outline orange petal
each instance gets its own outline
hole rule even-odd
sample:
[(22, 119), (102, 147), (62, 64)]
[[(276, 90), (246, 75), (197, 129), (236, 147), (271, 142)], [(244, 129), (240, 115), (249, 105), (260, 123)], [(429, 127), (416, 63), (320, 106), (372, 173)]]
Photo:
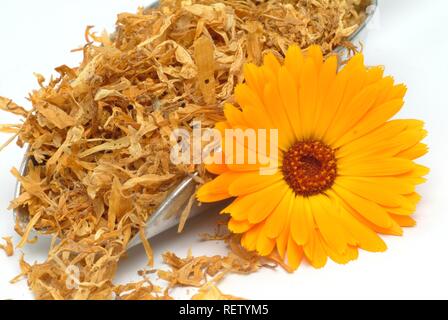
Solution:
[(303, 256), (303, 248), (302, 246), (298, 246), (292, 238), (293, 237), (289, 237), (287, 246), (287, 250), (288, 266), (289, 266), (294, 270), (296, 270), (299, 266), (302, 260)]
[(252, 106), (260, 110), (265, 110), (265, 107), (261, 99), (263, 97), (259, 95), (259, 94), (246, 84), (238, 84), (235, 88), (235, 99), (240, 106), (244, 109), (246, 105), (247, 106)]
[(407, 159), (414, 160), (421, 157), (427, 153), (428, 151), (428, 147), (427, 145), (422, 143), (418, 143), (412, 147), (402, 151), (396, 154), (396, 157), (406, 158)]
[[(384, 228), (385, 227), (380, 227), (377, 225), (371, 222), (351, 207), (344, 201), (340, 201), (342, 208), (346, 211), (357, 220), (364, 225), (370, 229), (377, 233), (391, 235), (400, 236), (404, 233), (403, 232), (400, 226), (391, 218), (390, 218), (392, 222), (390, 227)], [(340, 198), (339, 196), (336, 197)]]
[[(233, 203), (226, 208), (222, 210), (222, 213), (229, 213), (235, 219), (240, 221), (245, 220), (252, 224), (256, 224), (262, 221), (271, 214), (274, 209), (280, 202), (288, 188), (288, 186), (282, 181), (268, 187), (257, 192), (238, 197)], [(269, 202), (265, 201), (270, 198)]]
[[(374, 101), (372, 98), (375, 93), (370, 91), (374, 90), (371, 88), (368, 92), (362, 91), (366, 75), (366, 71), (364, 66), (360, 66), (354, 69), (349, 75), (348, 81), (344, 93), (344, 95), (337, 112), (325, 135), (325, 139), (330, 144), (334, 143), (337, 138), (355, 124), (351, 118), (353, 110), (357, 108), (358, 117), (364, 113), (365, 109), (358, 107), (364, 103), (368, 103), (367, 107), (370, 108)], [(373, 86), (371, 87), (375, 88), (377, 87)]]
[(315, 135), (321, 137), (325, 133), (328, 128), (325, 123), (322, 122), (322, 118), (326, 118), (326, 114), (328, 113), (328, 105), (325, 104), (325, 101), (329, 93), (331, 86), (335, 81), (337, 73), (337, 68), (338, 64), (336, 56), (332, 56), (327, 59), (322, 67), (321, 71), (319, 75), (318, 84), (318, 90), (317, 97), (315, 118), (314, 118), (312, 127), (315, 132)]
[(321, 268), (325, 266), (327, 261), (327, 255), (322, 244), (320, 239), (316, 231), (313, 231), (310, 237), (310, 241), (304, 246), (304, 252), (308, 260), (313, 267), (317, 268)]
[(388, 248), (384, 242), (374, 231), (354, 217), (342, 204), (341, 199), (332, 191), (327, 192), (331, 198), (335, 201), (339, 201), (340, 205), (340, 219), (341, 223), (345, 226), (346, 230), (351, 234), (356, 241), (356, 245), (365, 250), (372, 252), (381, 252), (386, 250)]
[(384, 67), (382, 66), (376, 66), (368, 69), (367, 71), (365, 83), (367, 85), (369, 85), (380, 80), (382, 78), (383, 78), (384, 71)]
[(228, 223), (228, 227), (231, 232), (239, 234), (248, 231), (253, 225), (251, 224), (247, 221), (239, 221), (232, 218), (231, 218)]
[(282, 200), (272, 213), (266, 220), (266, 229), (267, 229), (266, 233), (269, 238), (275, 239), (280, 236), (287, 224), (289, 224), (290, 218), (290, 213), (294, 203), (294, 194), (292, 190), (288, 189), (285, 195)]
[(303, 134), (301, 128), (302, 127), (299, 111), (298, 85), (286, 67), (281, 67), (279, 72), (278, 87), (281, 99), (283, 103), (283, 107), (285, 110), (296, 139), (299, 140), (303, 138)]
[(232, 197), (228, 191), (230, 185), (235, 179), (239, 177), (239, 173), (229, 172), (225, 172), (211, 181), (207, 183), (200, 187), (196, 194), (197, 198), (200, 202), (213, 202), (223, 200)]
[[(346, 135), (350, 135), (352, 137), (349, 139), (344, 137), (344, 139), (350, 140), (368, 133), (375, 129), (379, 127), (383, 124), (393, 116), (400, 110), (404, 103), (402, 99), (394, 99), (383, 104), (370, 110), (357, 124), (346, 133)], [(345, 142), (339, 142), (341, 145)]]
[(311, 45), (307, 50), (307, 58), (309, 58), (313, 60), (318, 72), (319, 72), (322, 66), (323, 62), (323, 55), (321, 47), (318, 45)]
[(261, 73), (259, 69), (255, 64), (251, 63), (246, 63), (243, 68), (244, 76), (246, 82), (249, 87), (260, 96), (262, 95), (263, 89), (263, 80), (264, 80)]
[(381, 81), (364, 88), (351, 99), (343, 109), (342, 113), (337, 120), (333, 123), (334, 127), (328, 132), (328, 141), (334, 148), (338, 148), (346, 143), (347, 137), (346, 139), (347, 132), (354, 133), (350, 129), (354, 127), (375, 105), (375, 100), (378, 94), (383, 88), (386, 85)]
[(253, 171), (255, 172), (241, 173), (240, 176), (231, 183), (228, 190), (232, 196), (240, 196), (245, 195), (256, 192), (269, 186), (283, 179), (283, 174), (279, 173), (272, 175), (262, 175), (257, 171)]
[(349, 206), (356, 210), (361, 215), (369, 221), (380, 227), (387, 228), (391, 228), (393, 221), (389, 216), (384, 208), (373, 202), (360, 197), (345, 189), (336, 184), (331, 188), (336, 192), (339, 197)]
[(312, 128), (316, 114), (317, 93), (318, 87), (318, 77), (317, 68), (313, 59), (307, 57), (304, 64), (302, 74), (301, 85), (299, 99), (299, 113), (301, 120), (303, 138), (307, 139), (311, 138), (313, 132)]
[(287, 150), (296, 140), (294, 132), (290, 124), (286, 110), (284, 110), (277, 84), (278, 83), (269, 83), (265, 85), (264, 94), (264, 101), (269, 115), (272, 121), (274, 128), (278, 129), (279, 137), (278, 138), (279, 147), (283, 150)]
[(334, 80), (329, 87), (328, 92), (323, 101), (324, 112), (320, 112), (318, 120), (318, 124), (315, 128), (314, 136), (318, 139), (324, 140), (326, 132), (329, 130), (330, 126), (337, 114), (344, 96), (345, 89), (347, 85), (349, 77), (349, 74), (347, 70), (343, 69), (342, 71), (337, 74)]
[(256, 250), (257, 242), (262, 226), (262, 224), (258, 224), (253, 227), (242, 235), (241, 242), (242, 246), (248, 250), (249, 251), (254, 251)]
[(222, 174), (230, 170), (229, 169), (224, 163), (224, 157), (222, 153), (218, 153), (213, 156), (220, 160), (221, 164), (213, 162), (214, 161), (208, 161), (206, 167), (207, 171), (213, 174), (218, 175)]
[(313, 217), (311, 212), (310, 203), (305, 198), (301, 196), (297, 196), (295, 199), (291, 214), (291, 235), (294, 240), (298, 245), (302, 245), (306, 244), (309, 240), (310, 235), (311, 231), (315, 228)]
[(346, 250), (348, 241), (347, 234), (343, 227), (341, 227), (339, 219), (336, 217), (340, 215), (339, 211), (339, 207), (336, 202), (331, 201), (329, 197), (325, 195), (317, 195), (308, 198), (315, 221), (320, 233), (327, 244), (335, 251), (341, 254)]
[(322, 239), (321, 242), (324, 249), (327, 255), (335, 262), (339, 264), (345, 264), (349, 263), (349, 262), (357, 259), (358, 255), (358, 249), (354, 247), (348, 246), (346, 250), (342, 253), (335, 251), (326, 243), (324, 239)]
[(373, 145), (382, 145), (384, 142), (389, 140), (403, 132), (409, 129), (423, 128), (423, 122), (411, 120), (393, 120), (385, 123), (375, 130), (365, 135), (359, 137), (349, 142), (341, 142), (341, 147), (336, 150), (337, 158), (350, 157), (356, 157), (360, 154), (363, 154), (370, 151), (370, 147)]
[(342, 176), (338, 178), (336, 183), (344, 188), (368, 200), (373, 201), (381, 205), (388, 207), (399, 207), (405, 205), (406, 199), (402, 195), (398, 194), (395, 190), (380, 184), (376, 184), (374, 180), (351, 178)]
[(416, 221), (412, 218), (408, 216), (406, 216), (390, 214), (391, 217), (402, 227), (412, 227), (416, 225)]
[(276, 241), (272, 239), (267, 236), (267, 228), (266, 223), (263, 223), (263, 226), (259, 234), (259, 236), (257, 240), (256, 250), (260, 256), (266, 256), (270, 255), (275, 247)]
[(289, 239), (290, 231), (290, 225), (288, 221), (287, 222), (285, 227), (279, 236), (277, 237), (276, 242), (277, 250), (281, 258), (284, 259), (286, 251), (287, 245)]
[(355, 162), (351, 162), (345, 159), (340, 159), (338, 162), (338, 174), (342, 176), (358, 176), (367, 177), (388, 176), (404, 174), (413, 170), (415, 165), (411, 160), (400, 158), (380, 158), (376, 159), (370, 159), (363, 161)]
[[(288, 186), (282, 181), (254, 194), (257, 199), (257, 203), (251, 208), (248, 217), (248, 221), (253, 224), (258, 223), (266, 219), (273, 211), (278, 205), (282, 199), (285, 195), (286, 191), (288, 190)], [(270, 199), (267, 203), (266, 199)]]
[(243, 116), (243, 112), (234, 106), (228, 103), (227, 102), (224, 106), (224, 114), (227, 120), (232, 126), (233, 127), (247, 127), (247, 124)]
[(304, 59), (302, 52), (302, 50), (296, 45), (291, 45), (288, 49), (286, 55), (284, 64), (285, 66), (289, 71), (298, 85), (300, 85), (301, 75)]
[(263, 62), (264, 62), (263, 64), (273, 72), (276, 74), (279, 70), (281, 66), (278, 60), (274, 55), (272, 52), (270, 52), (264, 56)]

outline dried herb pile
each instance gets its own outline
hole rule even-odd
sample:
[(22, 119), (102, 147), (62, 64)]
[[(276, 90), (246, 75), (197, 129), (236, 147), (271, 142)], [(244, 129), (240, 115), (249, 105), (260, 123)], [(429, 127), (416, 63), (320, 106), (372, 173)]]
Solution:
[[(44, 263), (31, 265), (22, 260), (22, 275), (27, 277), (30, 288), (38, 299), (142, 299), (169, 298), (169, 293), (154, 286), (147, 280), (129, 285), (116, 285), (112, 283), (119, 260), (124, 254), (131, 238), (141, 231), (149, 217), (174, 186), (187, 175), (199, 171), (201, 179), (207, 179), (202, 166), (174, 166), (169, 159), (169, 152), (173, 142), (169, 138), (173, 129), (181, 127), (191, 130), (192, 120), (200, 120), (205, 128), (222, 119), (222, 104), (232, 99), (233, 86), (242, 81), (242, 69), (245, 62), (260, 63), (264, 53), (271, 51), (281, 58), (289, 44), (297, 43), (303, 48), (319, 43), (327, 54), (338, 46), (346, 44), (346, 39), (363, 21), (366, 1), (346, 0), (252, 1), (178, 1), (163, 1), (157, 9), (141, 9), (135, 14), (119, 13), (115, 34), (96, 35), (88, 27), (81, 66), (73, 68), (63, 65), (56, 68), (58, 76), (47, 80), (38, 74), (39, 89), (28, 95), (33, 109), (27, 110), (5, 98), (0, 98), (0, 108), (24, 118), (23, 124), (2, 126), (0, 130), (15, 134), (21, 147), (28, 145), (29, 164), (27, 173), (22, 177), (15, 168), (12, 172), (22, 184), (21, 196), (11, 202), (11, 209), (23, 208), (28, 212), (27, 223), (17, 221), (16, 230), (23, 237), (18, 248), (31, 241), (30, 233), (33, 229), (43, 234), (53, 235), (53, 244)], [(261, 264), (253, 256), (203, 257), (182, 259), (167, 253), (164, 258), (172, 271), (160, 271), (158, 276), (169, 282), (169, 288), (181, 285), (203, 287), (195, 298), (219, 297), (220, 293), (212, 284), (204, 283), (204, 273), (213, 276), (230, 272), (254, 272)], [(69, 266), (79, 267), (81, 283), (73, 288), (67, 285)], [(151, 247), (146, 243), (149, 256)]]

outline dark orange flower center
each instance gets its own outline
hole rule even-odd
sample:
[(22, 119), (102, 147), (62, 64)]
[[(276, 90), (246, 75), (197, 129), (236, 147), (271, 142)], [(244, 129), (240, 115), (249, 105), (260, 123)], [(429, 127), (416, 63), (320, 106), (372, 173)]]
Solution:
[(297, 195), (310, 196), (321, 193), (328, 189), (332, 186), (337, 175), (337, 165), (334, 150), (320, 141), (305, 141), (298, 142), (291, 147), (284, 155), (282, 170), (285, 180)]

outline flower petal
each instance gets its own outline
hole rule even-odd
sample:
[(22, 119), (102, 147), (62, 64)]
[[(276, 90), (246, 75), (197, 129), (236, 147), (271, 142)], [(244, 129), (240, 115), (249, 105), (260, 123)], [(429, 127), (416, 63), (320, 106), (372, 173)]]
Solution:
[(268, 229), (267, 228), (266, 223), (263, 223), (263, 225), (258, 237), (257, 241), (256, 250), (260, 256), (266, 256), (270, 255), (275, 247), (276, 242), (275, 240), (268, 237), (267, 234)]
[[(258, 201), (250, 210), (248, 217), (248, 221), (253, 224), (265, 220), (267, 216), (271, 214), (275, 207), (279, 204), (285, 193), (288, 188), (283, 182), (281, 182), (265, 189), (254, 194), (257, 197)], [(269, 203), (266, 203), (265, 199), (269, 199)]]
[(252, 172), (243, 173), (230, 184), (228, 191), (232, 196), (240, 196), (256, 192), (269, 186), (283, 179), (283, 175), (279, 173), (272, 175), (262, 175), (257, 171)]
[(313, 215), (320, 233), (327, 244), (335, 251), (341, 254), (345, 252), (348, 242), (346, 231), (341, 226), (338, 218), (339, 214), (339, 206), (335, 203), (332, 202), (330, 198), (324, 195), (318, 195), (316, 196), (308, 197)]
[(223, 200), (232, 197), (228, 191), (230, 185), (235, 179), (239, 177), (239, 173), (229, 172), (225, 172), (211, 181), (207, 183), (200, 187), (196, 194), (197, 198), (200, 202), (213, 202)]
[(393, 219), (402, 227), (413, 227), (416, 225), (416, 221), (412, 218), (408, 216), (397, 215), (391, 214), (392, 219)]
[(391, 188), (387, 188), (387, 186), (375, 183), (375, 180), (364, 179), (344, 177), (339, 177), (336, 183), (346, 189), (368, 200), (373, 201), (381, 205), (388, 207), (399, 207), (405, 205), (406, 199), (395, 190)]
[(296, 196), (294, 201), (294, 205), (291, 214), (291, 235), (295, 242), (299, 245), (303, 245), (307, 243), (309, 239), (311, 232), (315, 227), (309, 201), (305, 198), (301, 196)]
[(318, 77), (317, 68), (313, 59), (309, 58), (306, 58), (303, 67), (299, 99), (299, 114), (301, 118), (302, 133), (305, 140), (311, 138), (313, 133), (312, 127), (316, 113), (317, 94), (318, 86)]
[(242, 246), (248, 250), (249, 251), (254, 251), (256, 250), (257, 242), (262, 226), (262, 224), (259, 224), (254, 226), (242, 235), (241, 242)]
[(228, 223), (228, 227), (231, 232), (239, 234), (247, 231), (252, 228), (253, 225), (248, 222), (247, 220), (239, 221), (232, 218), (231, 218)]
[(288, 241), (289, 241), (290, 230), (290, 226), (289, 221), (286, 221), (286, 225), (285, 227), (279, 236), (277, 237), (276, 242), (277, 251), (278, 251), (280, 257), (283, 259), (285, 258), (286, 250)]
[(376, 159), (370, 159), (363, 161), (354, 162), (350, 162), (344, 159), (340, 159), (338, 162), (338, 174), (342, 176), (361, 176), (365, 177), (388, 176), (404, 174), (413, 170), (415, 165), (411, 160), (400, 158), (387, 158), (383, 159), (380, 158)]
[(387, 228), (391, 228), (393, 221), (387, 213), (385, 209), (373, 202), (356, 195), (349, 191), (341, 187), (337, 184), (333, 185), (333, 189), (337, 194), (340, 198), (361, 215), (369, 221), (376, 225), (380, 227)]
[(255, 92), (260, 96), (262, 95), (264, 82), (263, 80), (262, 73), (256, 65), (252, 63), (248, 63), (244, 65), (243, 70), (245, 80), (248, 86)]
[(307, 53), (307, 58), (309, 58), (313, 60), (318, 72), (319, 72), (322, 66), (323, 62), (323, 55), (321, 47), (317, 45), (311, 45), (307, 50), (306, 55)]
[[(395, 99), (390, 101), (386, 102), (379, 106), (370, 110), (357, 124), (346, 133), (351, 138), (343, 137), (348, 141), (356, 139), (356, 138), (368, 133), (375, 129), (379, 127), (383, 124), (393, 116), (400, 110), (404, 103), (402, 99)], [(339, 141), (338, 144), (341, 145), (345, 143), (345, 141)]]
[(294, 194), (292, 190), (288, 189), (285, 195), (282, 200), (272, 213), (266, 220), (266, 226), (267, 230), (266, 233), (269, 238), (276, 239), (282, 233), (286, 226), (290, 221), (290, 216), (294, 203)]
[(285, 110), (293, 131), (297, 140), (303, 139), (302, 127), (299, 112), (298, 85), (293, 78), (286, 67), (281, 67), (279, 72), (279, 76), (278, 85), (279, 91), (283, 104)]
[(328, 112), (328, 105), (325, 104), (325, 100), (326, 100), (332, 85), (335, 81), (337, 73), (337, 68), (338, 64), (336, 56), (332, 56), (327, 59), (322, 67), (319, 75), (318, 84), (318, 91), (317, 96), (316, 111), (312, 127), (314, 132), (314, 136), (322, 137), (328, 128), (324, 122), (323, 124), (322, 118), (328, 119), (326, 116)]
[(319, 269), (325, 266), (327, 261), (327, 255), (321, 242), (320, 238), (314, 229), (310, 237), (310, 241), (304, 245), (304, 252), (308, 260), (312, 266)]
[[(222, 213), (228, 213), (235, 219), (240, 221), (245, 220), (252, 224), (257, 224), (266, 219), (266, 217), (270, 215), (274, 209), (280, 202), (282, 198), (283, 198), (288, 187), (283, 181), (281, 181), (257, 192), (238, 197), (233, 203), (226, 208), (222, 210)], [(270, 201), (266, 203), (266, 199), (270, 199)]]
[(291, 45), (288, 49), (286, 54), (285, 59), (284, 65), (289, 71), (298, 85), (300, 84), (302, 68), (303, 68), (304, 58), (302, 52), (302, 50), (296, 45)]
[(298, 268), (302, 260), (303, 256), (303, 248), (302, 246), (298, 246), (292, 238), (291, 235), (288, 240), (287, 249), (288, 266), (295, 270)]
[(355, 240), (357, 245), (363, 249), (372, 252), (380, 252), (385, 251), (387, 247), (383, 240), (371, 229), (354, 217), (343, 205), (343, 201), (333, 191), (329, 191), (328, 194), (334, 201), (338, 201), (340, 204), (340, 219), (341, 223), (345, 226), (346, 230), (352, 235)]
[(278, 129), (279, 136), (278, 138), (279, 148), (285, 151), (293, 144), (296, 138), (293, 130), (288, 119), (288, 116), (283, 106), (277, 84), (275, 83), (269, 83), (265, 85), (264, 94), (264, 101), (267, 108), (268, 113), (273, 122), (274, 128)]

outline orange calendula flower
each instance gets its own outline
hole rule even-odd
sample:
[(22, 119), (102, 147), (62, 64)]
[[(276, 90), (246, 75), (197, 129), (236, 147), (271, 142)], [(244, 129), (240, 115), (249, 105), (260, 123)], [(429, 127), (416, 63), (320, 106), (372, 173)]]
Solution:
[(244, 72), (246, 82), (236, 87), (235, 96), (239, 108), (229, 104), (225, 106), (226, 122), (216, 124), (218, 129), (233, 128), (278, 128), (278, 171), (271, 175), (260, 174), (260, 164), (214, 164), (208, 166), (209, 171), (219, 176), (200, 188), (196, 196), (202, 202), (212, 202), (230, 198), (236, 198), (223, 212), (231, 215), (228, 226), (232, 232), (242, 234), (241, 243), (247, 249), (265, 256), (276, 253), (295, 270), (305, 257), (315, 268), (324, 267), (328, 257), (339, 263), (346, 263), (357, 258), (359, 248), (373, 252), (386, 251), (386, 245), (377, 234), (402, 235), (402, 228), (415, 225), (412, 215), (420, 198), (415, 190), (429, 170), (413, 161), (427, 152), (427, 146), (420, 141), (426, 136), (423, 122), (416, 120), (389, 120), (402, 108), (406, 87), (401, 84), (395, 85), (392, 77), (384, 76), (382, 67), (365, 67), (362, 54), (356, 54), (339, 72), (337, 58), (333, 56), (324, 60), (320, 47), (312, 46), (304, 53), (296, 46), (291, 45), (282, 64), (271, 54), (266, 55), (262, 66), (246, 65)]

